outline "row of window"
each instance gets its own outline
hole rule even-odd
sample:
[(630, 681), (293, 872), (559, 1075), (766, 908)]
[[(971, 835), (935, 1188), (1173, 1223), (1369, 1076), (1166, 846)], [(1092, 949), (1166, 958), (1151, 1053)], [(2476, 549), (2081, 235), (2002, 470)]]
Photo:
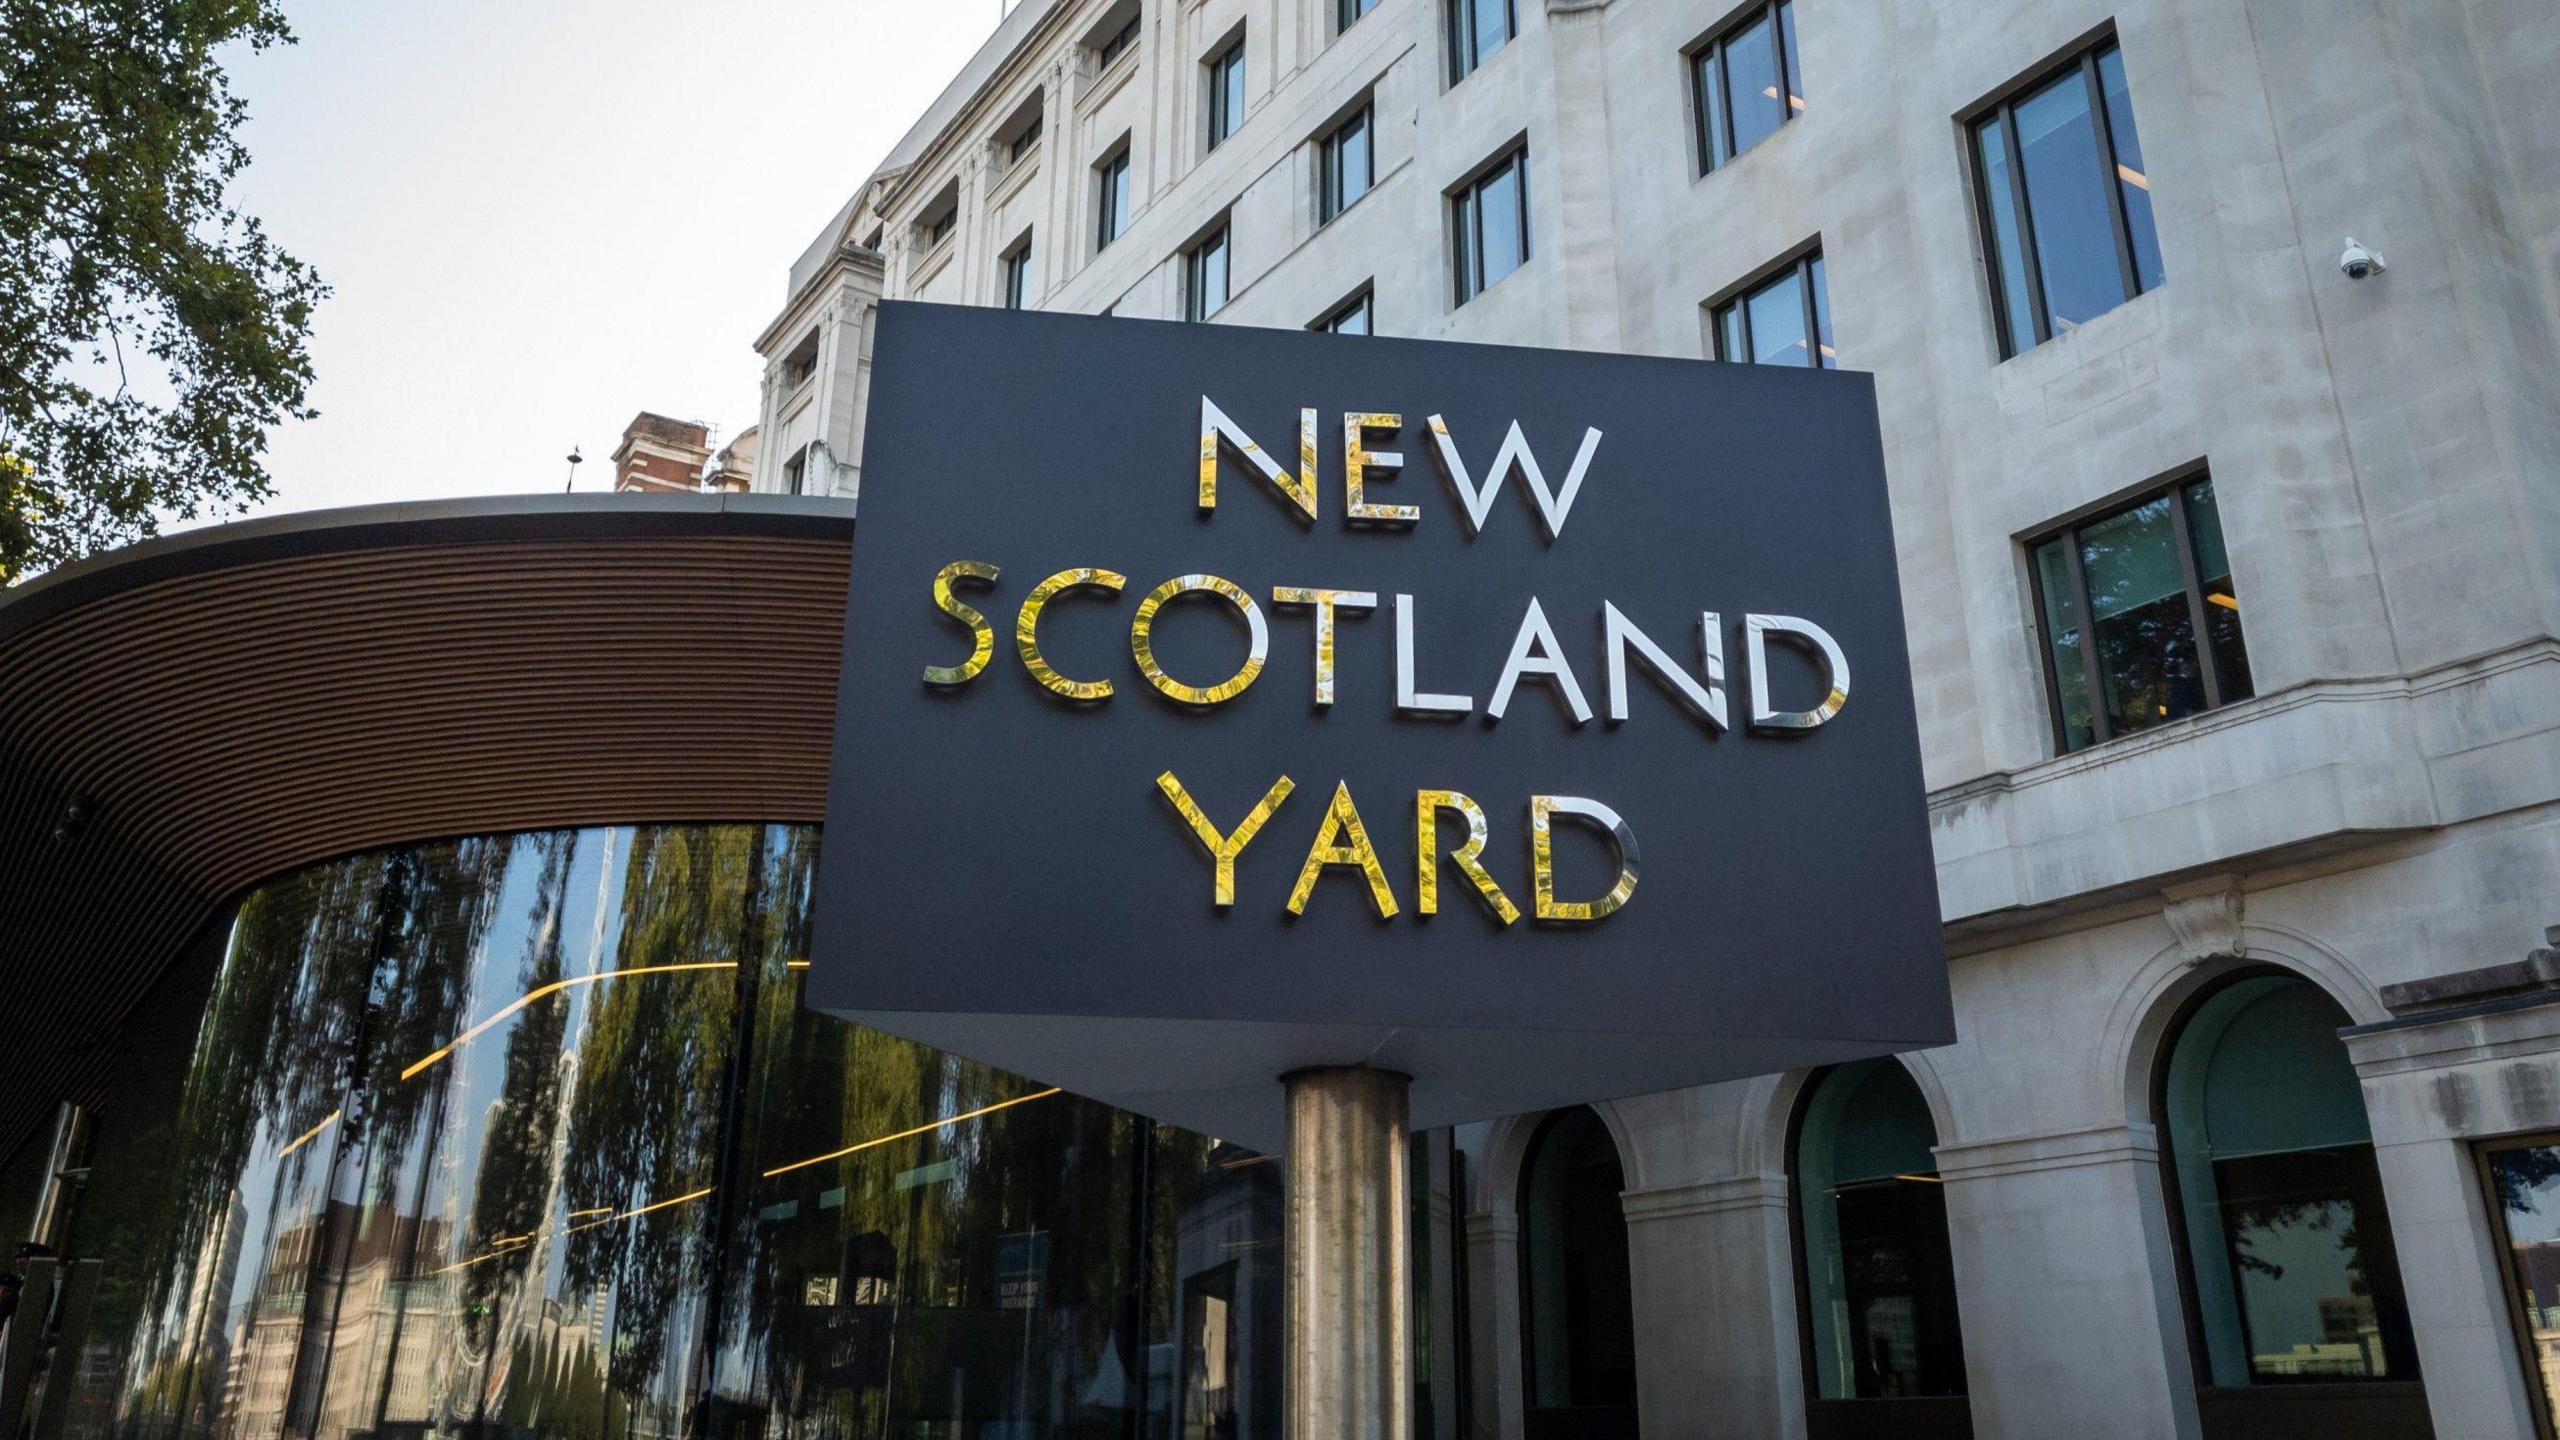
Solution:
[[(2173, 1023), (2151, 1081), (2168, 1237), (2184, 1298), (2204, 1440), (2314, 1433), (2412, 1440), (2427, 1433), (2420, 1361), (2376, 1152), (2356, 1072), (2339, 1031), (2350, 1019), (2319, 987), (2291, 972), (2260, 968), (2238, 973), (2189, 1000)], [(1889, 1439), (1973, 1434), (1960, 1289), (1932, 1109), (1908, 1068), (1886, 1057), (1829, 1068), (1804, 1087), (1793, 1115), (1788, 1151), (1804, 1391), (1811, 1433)], [(1588, 1108), (1549, 1115), (1529, 1142), (1520, 1178), (1523, 1386), (1530, 1432), (1630, 1438), (1638, 1433), (1634, 1316), (1621, 1158), (1605, 1124)], [(2560, 1372), (2549, 1360), (2560, 1320), (2560, 1145), (2546, 1134), (2489, 1141), (2478, 1149), (2479, 1180), (2499, 1233), (2515, 1336), (2546, 1435)]]
[[(2120, 49), (2111, 38), (2019, 86), (1968, 118), (1969, 147), (2002, 352), (2013, 356), (2162, 284), (2165, 278), (2151, 212), (2149, 187)], [(1806, 107), (1792, 0), (1770, 0), (1746, 10), (1689, 52), (1699, 169), (1711, 172), (1773, 134)], [(1525, 154), (1514, 153), (1455, 193), (1452, 268), (1456, 300), (1462, 304), (1529, 257)], [(1374, 121), (1366, 105), (1318, 140), (1317, 220), (1327, 224), (1367, 191), (1374, 176)], [(1517, 35), (1516, 0), (1449, 0), (1451, 81), (1462, 79)], [(1246, 96), (1244, 39), (1238, 35), (1206, 62), (1207, 145), (1215, 150), (1243, 123)], [(1097, 168), (1096, 249), (1105, 248), (1125, 230), (1130, 213), (1126, 136)], [(1725, 357), (1768, 358), (1816, 335), (1816, 316), (1770, 331), (1767, 343), (1748, 343), (1751, 309), (1716, 327)], [(1106, 63), (1135, 39), (1134, 14), (1098, 51)], [(1342, 0), (1338, 21), (1347, 28), (1373, 7), (1374, 0)], [(1038, 135), (1036, 122), (1012, 142), (1017, 158)], [(1214, 313), (1223, 295), (1190, 303), (1197, 314)]]

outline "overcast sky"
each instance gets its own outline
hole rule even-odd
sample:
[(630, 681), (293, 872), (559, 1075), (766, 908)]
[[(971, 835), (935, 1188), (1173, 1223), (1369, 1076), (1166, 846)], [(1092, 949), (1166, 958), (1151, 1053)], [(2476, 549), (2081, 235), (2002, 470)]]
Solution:
[(579, 489), (609, 489), (609, 455), (625, 423), (640, 409), (713, 422), (723, 442), (756, 421), (759, 363), (750, 342), (782, 305), (791, 261), (997, 24), (999, 0), (287, 0), (298, 45), (232, 58), (233, 83), (252, 111), (245, 138), (253, 158), (237, 195), (278, 240), (336, 288), (314, 321), (315, 419), (275, 434), (269, 462), (279, 492), (263, 511), (561, 488), (571, 445), (584, 447)]

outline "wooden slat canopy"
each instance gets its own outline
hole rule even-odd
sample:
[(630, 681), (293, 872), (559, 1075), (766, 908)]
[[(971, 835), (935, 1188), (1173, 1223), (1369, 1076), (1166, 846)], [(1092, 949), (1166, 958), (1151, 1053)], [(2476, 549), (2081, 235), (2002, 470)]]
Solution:
[(599, 495), (514, 498), (360, 508), (237, 523), (134, 546), (0, 593), (0, 1017), (0, 1158), (13, 1153), (63, 1099), (92, 1100), (115, 1062), (110, 1039), (192, 937), (247, 888), (309, 864), (370, 848), (456, 835), (650, 821), (816, 822), (823, 816), (853, 519), (850, 502), (770, 496)]

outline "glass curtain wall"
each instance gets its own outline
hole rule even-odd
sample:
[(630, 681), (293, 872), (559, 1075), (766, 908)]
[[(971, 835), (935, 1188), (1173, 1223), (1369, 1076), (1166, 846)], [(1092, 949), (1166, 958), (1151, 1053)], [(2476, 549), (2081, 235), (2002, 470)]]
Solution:
[(242, 903), (163, 1143), (93, 1177), (74, 1248), (109, 1260), (70, 1434), (193, 1440), (257, 1437), (894, 1437), (1276, 1437), (1279, 1430), (1279, 1175), (1268, 1159), (802, 1009), (814, 830), (738, 827), (648, 827), (473, 839), (355, 857), (266, 886)]

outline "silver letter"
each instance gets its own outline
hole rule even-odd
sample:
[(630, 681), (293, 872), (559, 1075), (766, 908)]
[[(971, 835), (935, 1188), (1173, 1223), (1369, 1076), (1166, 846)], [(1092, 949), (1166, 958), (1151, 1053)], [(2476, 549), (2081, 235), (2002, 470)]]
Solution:
[(1198, 506), (1203, 513), (1215, 510), (1217, 478), (1221, 449), (1229, 449), (1264, 477), (1293, 508), (1293, 517), (1312, 523), (1317, 517), (1316, 411), (1312, 408), (1301, 410), (1301, 474), (1294, 480), (1204, 393), (1201, 403), (1201, 441), (1199, 461)]
[(1362, 614), (1374, 609), (1378, 599), (1374, 592), (1279, 586), (1272, 593), (1275, 609), (1312, 607), (1314, 614), (1315, 671), (1314, 704), (1319, 709), (1331, 706), (1335, 700), (1336, 650), (1336, 613)]
[(1588, 722), (1592, 713), (1574, 674), (1560, 652), (1560, 647), (1537, 599), (1532, 597), (1486, 712), (1489, 719), (1498, 722), (1504, 715), (1516, 684), (1523, 674), (1545, 676), (1551, 681), (1576, 726)]
[(1700, 637), (1705, 685), (1701, 686), (1611, 603), (1604, 601), (1603, 640), (1606, 667), (1607, 717), (1612, 724), (1628, 719), (1627, 680), (1627, 650), (1631, 647), (1657, 677), (1669, 683), (1674, 700), (1716, 734), (1730, 728), (1719, 615), (1710, 611), (1701, 615)]
[(1417, 693), (1414, 654), (1413, 596), (1399, 593), (1396, 597), (1396, 708), (1401, 712), (1414, 715), (1468, 714), (1474, 706), (1471, 697), (1449, 694)]
[[(1842, 710), (1850, 691), (1850, 672), (1845, 656), (1834, 638), (1814, 623), (1796, 617), (1750, 614), (1745, 617), (1747, 662), (1750, 673), (1751, 714), (1750, 730), (1777, 733), (1809, 731), (1830, 721)], [(1773, 635), (1815, 655), (1822, 662), (1828, 694), (1813, 710), (1777, 712), (1768, 699), (1767, 637)]]
[(1561, 493), (1552, 492), (1516, 418), (1481, 485), (1472, 480), (1442, 417), (1435, 413), (1426, 420), (1434, 441), (1433, 457), (1441, 474), (1458, 496), (1470, 536), (1480, 534), (1496, 492), (1515, 469), (1525, 478), (1533, 494), (1547, 541), (1555, 540), (1577, 495), (1603, 432), (1588, 427)]
[(1348, 521), (1354, 525), (1412, 526), (1419, 520), (1419, 510), (1416, 506), (1368, 503), (1365, 489), (1371, 470), (1401, 471), (1405, 458), (1400, 452), (1372, 452), (1365, 447), (1367, 432), (1395, 433), (1402, 425), (1401, 415), (1388, 413), (1348, 412), (1344, 416), (1345, 489)]

